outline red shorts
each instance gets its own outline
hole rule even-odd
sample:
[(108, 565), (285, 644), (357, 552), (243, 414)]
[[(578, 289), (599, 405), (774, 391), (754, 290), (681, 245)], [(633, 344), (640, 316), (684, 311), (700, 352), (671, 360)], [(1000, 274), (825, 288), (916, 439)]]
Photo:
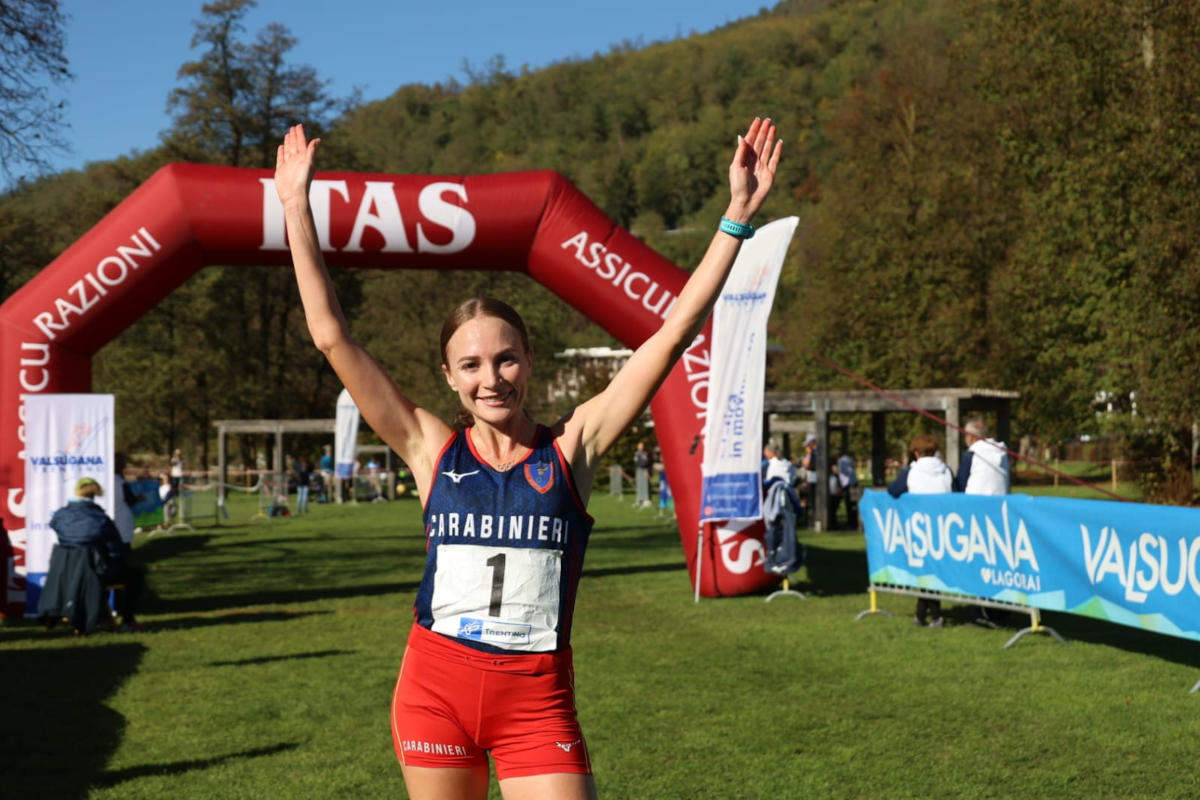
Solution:
[(402, 765), (441, 768), (486, 767), (488, 751), (492, 754), (498, 779), (555, 773), (592, 774), (574, 703), (574, 676), (570, 649), (554, 654), (495, 655), (474, 650), (415, 624), (410, 635), (393, 698), (392, 729), (395, 750)]

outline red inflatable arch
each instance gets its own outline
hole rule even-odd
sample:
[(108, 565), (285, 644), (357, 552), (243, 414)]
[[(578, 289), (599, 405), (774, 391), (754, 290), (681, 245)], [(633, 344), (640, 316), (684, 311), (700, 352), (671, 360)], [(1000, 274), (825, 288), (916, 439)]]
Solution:
[[(6, 560), (5, 614), (20, 614), (24, 604), (24, 400), (30, 393), (91, 391), (91, 356), (138, 317), (206, 265), (289, 265), (283, 220), (270, 171), (173, 163), (161, 169), (0, 308), (0, 518), (9, 535), (0, 539)], [(327, 263), (337, 267), (457, 269), (500, 269), (524, 271), (632, 348), (657, 328), (687, 278), (685, 273), (611, 221), (560, 174), (542, 171), (474, 176), (426, 176), (323, 172), (312, 185), (312, 203)], [(710, 328), (704, 329), (651, 402), (659, 442), (674, 494), (682, 544), (693, 579), (699, 562), (704, 596), (741, 594), (772, 582), (761, 568), (761, 530), (713, 530), (697, 560), (697, 528), (701, 447), (696, 447), (706, 403)]]

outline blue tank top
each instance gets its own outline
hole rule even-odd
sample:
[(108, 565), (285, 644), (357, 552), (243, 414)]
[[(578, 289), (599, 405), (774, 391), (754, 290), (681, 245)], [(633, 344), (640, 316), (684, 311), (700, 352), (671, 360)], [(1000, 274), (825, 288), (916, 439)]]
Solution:
[(587, 542), (593, 523), (577, 493), (568, 466), (547, 428), (539, 426), (533, 450), (509, 471), (496, 471), (477, 455), (468, 430), (454, 434), (439, 456), (424, 515), (428, 551), (426, 565), (414, 607), (417, 624), (478, 650), (495, 653), (554, 652), (568, 647), (573, 608)]

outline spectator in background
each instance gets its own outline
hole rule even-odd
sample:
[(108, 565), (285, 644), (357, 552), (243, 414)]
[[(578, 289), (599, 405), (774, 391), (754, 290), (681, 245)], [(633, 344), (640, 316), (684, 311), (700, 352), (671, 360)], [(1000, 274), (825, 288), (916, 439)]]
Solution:
[[(57, 546), (65, 549), (91, 548), (96, 554), (91, 566), (104, 585), (117, 585), (121, 587), (116, 594), (116, 611), (122, 618), (121, 631), (136, 631), (144, 629), (136, 620), (135, 611), (142, 589), (143, 579), (141, 570), (129, 563), (127, 556), (128, 552), (113, 521), (93, 499), (103, 495), (103, 489), (95, 479), (85, 476), (76, 483), (74, 495), (65, 506), (55, 511), (48, 524), (57, 536)], [(48, 586), (52, 576), (47, 576)]]
[(114, 457), (114, 522), (124, 546), (124, 550), (127, 555), (131, 549), (134, 536), (134, 517), (132, 508), (141, 498), (135, 494), (124, 479), (123, 475), (127, 462), (125, 453), (117, 452)]
[[(958, 490), (953, 473), (938, 455), (938, 445), (935, 439), (926, 433), (914, 438), (910, 446), (913, 461), (901, 471), (897, 478), (887, 489), (893, 497), (899, 497), (905, 493), (922, 494), (947, 493)], [(914, 623), (923, 626), (942, 627), (941, 605), (939, 600), (919, 598), (917, 602)], [(928, 614), (933, 617), (927, 620)]]
[(172, 486), (171, 480), (167, 474), (159, 474), (159, 497), (162, 507), (163, 518), (160, 528), (164, 528), (169, 526), (177, 508), (177, 502)]
[(967, 450), (962, 457), (957, 477), (961, 490), (967, 494), (992, 495), (1003, 495), (1009, 493), (1010, 481), (1010, 462), (1005, 443), (989, 439), (986, 422), (980, 418), (973, 418), (964, 425)]
[[(976, 417), (967, 421), (964, 427), (967, 449), (962, 458), (957, 477), (957, 482), (962, 491), (967, 494), (1000, 496), (1008, 493), (1011, 482), (1010, 471), (1010, 460), (1004, 443), (987, 438), (988, 430), (986, 423), (982, 418)], [(993, 628), (1007, 617), (1007, 611), (990, 611), (981, 605), (976, 623)]]
[(847, 489), (846, 478), (841, 475), (837, 463), (829, 463), (828, 490), (830, 501), (829, 517), (830, 521), (830, 530), (838, 529), (837, 520), (838, 509), (843, 499)]
[(182, 484), (184, 473), (184, 460), (180, 449), (176, 449), (170, 461), (170, 483), (173, 494), (173, 496), (177, 498), (181, 496)]
[(312, 469), (310, 463), (306, 457), (302, 457), (294, 462), (293, 471), (297, 494), (297, 503), (296, 514), (307, 513)]
[(762, 476), (765, 488), (773, 478), (783, 478), (795, 499), (796, 507), (791, 521), (794, 527), (801, 527), (807, 524), (807, 510), (799, 500), (797, 483), (799, 475), (795, 462), (782, 456), (782, 452), (776, 440), (770, 439), (763, 449)]
[(797, 477), (796, 468), (790, 461), (783, 457), (776, 441), (772, 438), (763, 448), (763, 478), (764, 487), (774, 479), (780, 478), (785, 480), (787, 486), (794, 488)]
[(636, 495), (635, 507), (650, 507), (649, 471), (651, 464), (650, 454), (646, 449), (643, 441), (638, 441), (634, 457), (634, 479)]
[(805, 452), (801, 459), (801, 466), (804, 471), (805, 482), (806, 486), (805, 503), (806, 511), (810, 519), (815, 518), (816, 508), (816, 493), (819, 482), (816, 469), (817, 461), (817, 439), (815, 434), (810, 433), (805, 436), (804, 446)]
[(365, 465), (365, 469), (370, 490), (370, 500), (377, 501), (381, 499), (381, 474), (380, 465), (376, 460), (374, 456), (370, 456)]
[(334, 485), (334, 451), (330, 445), (325, 445), (320, 460), (320, 481), (322, 481), (322, 487), (319, 492), (323, 496), (319, 498), (320, 503), (329, 503), (329, 487)]
[(795, 490), (796, 474), (795, 467), (779, 454), (778, 445), (772, 440), (763, 447), (763, 509), (765, 558), (763, 563), (765, 571), (785, 578), (802, 564), (796, 537), (797, 521), (801, 518), (802, 508)]
[[(858, 499), (858, 484), (855, 459), (847, 452), (842, 451), (837, 461), (839, 477), (843, 486), (841, 498), (846, 507), (846, 529), (855, 531), (858, 527), (857, 505)], [(836, 508), (834, 516), (836, 519)]]
[(665, 470), (665, 468), (659, 472), (659, 485), (658, 489), (659, 497), (659, 510), (660, 516), (671, 512), (674, 507), (673, 497)]
[[(349, 502), (354, 503), (358, 503), (358, 497), (359, 479), (365, 475), (365, 467), (361, 457), (356, 455), (351, 466), (351, 477), (347, 480), (342, 481), (343, 487), (348, 487), (350, 498)], [(343, 498), (347, 489), (343, 488)]]

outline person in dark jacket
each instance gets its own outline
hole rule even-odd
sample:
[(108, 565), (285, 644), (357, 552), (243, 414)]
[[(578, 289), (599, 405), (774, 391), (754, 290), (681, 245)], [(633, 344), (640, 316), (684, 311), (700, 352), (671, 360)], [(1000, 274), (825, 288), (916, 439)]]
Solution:
[(311, 465), (307, 457), (302, 457), (294, 461), (293, 468), (293, 476), (296, 486), (297, 501), (296, 514), (308, 513), (308, 501), (313, 472)]
[[(78, 481), (75, 488), (75, 496), (53, 514), (49, 524), (58, 537), (57, 548), (92, 550), (91, 566), (105, 586), (118, 585), (122, 587), (116, 594), (116, 610), (122, 620), (121, 630), (141, 630), (142, 626), (136, 620), (135, 609), (141, 593), (143, 578), (141, 571), (129, 563), (126, 548), (113, 521), (93, 499), (103, 495), (103, 489), (95, 479), (86, 476)], [(47, 580), (48, 587), (53, 577), (49, 574)]]

